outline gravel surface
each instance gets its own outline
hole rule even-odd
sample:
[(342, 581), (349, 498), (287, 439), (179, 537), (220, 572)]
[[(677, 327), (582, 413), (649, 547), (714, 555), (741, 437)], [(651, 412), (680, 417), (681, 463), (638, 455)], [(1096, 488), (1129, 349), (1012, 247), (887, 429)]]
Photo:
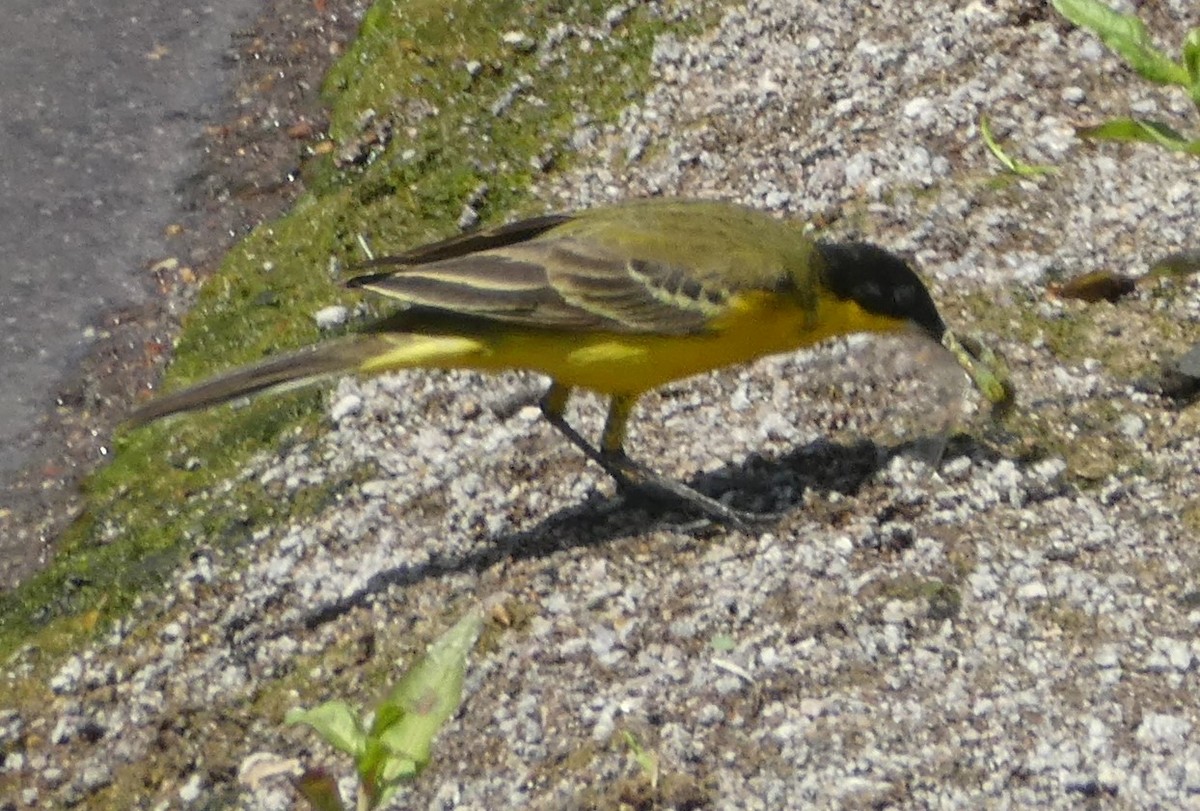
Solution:
[[(652, 513), (616, 498), (609, 483), (541, 421), (535, 403), (544, 383), (533, 376), (411, 373), (339, 384), (330, 397), (330, 433), (255, 462), (243, 473), (286, 500), (314, 483), (347, 482), (317, 518), (260, 533), (246, 558), (231, 559), (203, 544), (170, 591), (58, 670), (49, 707), (0, 712), (4, 770), (28, 776), (16, 808), (82, 803), (137, 762), (151, 807), (293, 808), (287, 778), (300, 764), (347, 768), (304, 731), (280, 728), (285, 706), (338, 696), (369, 703), (381, 687), (356, 677), (372, 659), (408, 659), (473, 600), (502, 604), (516, 621), (473, 659), (464, 708), (437, 741), (432, 767), (395, 808), (832, 808), (1025, 807), (1200, 808), (1200, 551), (1193, 542), (1198, 500), (1196, 416), (1137, 390), (1119, 364), (1182, 350), (1197, 337), (1194, 280), (1147, 288), (1115, 305), (1053, 301), (1040, 289), (1054, 269), (1142, 271), (1159, 256), (1194, 245), (1200, 198), (1194, 163), (1151, 148), (1090, 147), (1074, 139), (1070, 125), (1136, 110), (1194, 125), (1186, 99), (1138, 83), (1089, 37), (1049, 18), (1040, 5), (1010, 1), (892, 5), (886, 15), (864, 5), (762, 0), (730, 13), (697, 40), (660, 39), (654, 51), (655, 89), (611, 127), (581, 126), (578, 167), (541, 190), (550, 207), (588, 205), (648, 192), (724, 197), (825, 221), (915, 256), (954, 326), (966, 329), (967, 295), (984, 296), (1007, 314), (987, 337), (1008, 358), (1021, 393), (1024, 430), (1065, 440), (1059, 451), (993, 430), (936, 354), (858, 339), (673, 386), (642, 404), (631, 450), (660, 469), (744, 507), (784, 513), (764, 532), (685, 531), (683, 516)], [(1001, 185), (976, 128), (980, 112), (1025, 161), (1060, 165), (1056, 176)], [(1173, 44), (1200, 16), (1191, 0), (1154, 4), (1151, 29)], [(1056, 356), (1053, 326), (1085, 307), (1100, 308), (1088, 344)], [(932, 443), (916, 441), (954, 419), (971, 431), (951, 441), (935, 473), (925, 465)], [(623, 731), (660, 759), (656, 784), (633, 762)], [(598, 430), (602, 404), (582, 397), (575, 418)], [(1180, 328), (1178, 347), (1160, 342), (1163, 321)], [(272, 704), (285, 684), (308, 697)]]

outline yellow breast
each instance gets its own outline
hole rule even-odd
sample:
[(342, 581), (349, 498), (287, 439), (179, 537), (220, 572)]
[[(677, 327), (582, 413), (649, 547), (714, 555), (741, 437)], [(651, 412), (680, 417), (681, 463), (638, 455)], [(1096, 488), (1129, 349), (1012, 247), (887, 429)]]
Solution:
[(635, 395), (671, 381), (731, 365), (745, 363), (764, 356), (793, 351), (835, 336), (867, 331), (888, 332), (903, 328), (904, 322), (872, 315), (853, 302), (822, 297), (815, 312), (799, 307), (777, 295), (756, 292), (738, 297), (724, 314), (714, 319), (706, 333), (684, 336), (520, 330), (497, 334), (468, 365), (481, 369), (523, 368), (539, 371), (568, 386), (581, 387), (603, 393)]

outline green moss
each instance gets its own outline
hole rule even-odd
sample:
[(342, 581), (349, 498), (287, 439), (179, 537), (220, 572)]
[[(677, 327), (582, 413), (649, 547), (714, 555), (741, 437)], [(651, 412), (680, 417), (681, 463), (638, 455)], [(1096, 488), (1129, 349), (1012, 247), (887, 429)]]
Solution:
[(962, 596), (956, 586), (939, 579), (929, 579), (913, 575), (900, 575), (878, 584), (878, 597), (885, 601), (896, 600), (907, 602), (920, 599), (927, 602), (927, 616), (936, 621), (956, 617), (961, 607)]
[[(1052, 300), (1052, 294), (1045, 287), (1022, 287), (1006, 291), (1011, 300), (998, 307), (994, 291), (983, 291), (963, 297), (962, 305), (975, 329), (987, 334), (1004, 336), (1008, 340), (1025, 344), (1041, 344), (1060, 361), (1076, 365), (1090, 358), (1100, 361), (1106, 373), (1121, 379), (1135, 379), (1156, 373), (1158, 365), (1155, 355), (1161, 351), (1182, 351), (1193, 343), (1187, 327), (1170, 314), (1172, 309), (1162, 306), (1163, 302), (1187, 293), (1169, 281), (1150, 288), (1147, 299), (1123, 299), (1115, 303), (1066, 300), (1053, 309), (1041, 306), (1042, 302)], [(1131, 323), (1137, 323), (1136, 331), (1130, 328)]]
[[(1150, 299), (1124, 299), (1116, 303), (1065, 301), (1052, 309), (1040, 305), (1051, 293), (1033, 287), (1008, 291), (1011, 301), (998, 306), (993, 293), (972, 294), (962, 299), (963, 321), (990, 339), (995, 335), (1014, 345), (1037, 345), (1061, 364), (1078, 367), (1091, 360), (1099, 363), (1097, 370), (1118, 380), (1134, 381), (1157, 376), (1161, 356), (1185, 349), (1190, 343), (1185, 329), (1155, 300), (1164, 293), (1153, 289)], [(1009, 439), (1005, 453), (1026, 461), (1054, 457), (1066, 459), (1071, 481), (1085, 488), (1118, 473), (1154, 473), (1140, 448), (1122, 437), (1117, 424), (1129, 413), (1123, 402), (1067, 396), (1039, 401), (1036, 409), (1024, 408), (1022, 403), (1020, 369), (1013, 370), (1019, 403), (1003, 423)]]
[[(529, 192), (536, 157), (565, 154), (565, 140), (577, 120), (609, 121), (646, 87), (653, 38), (670, 26), (685, 37), (699, 25), (666, 21), (644, 6), (632, 11), (610, 30), (603, 17), (611, 4), (597, 0), (477, 1), (379, 0), (367, 15), (360, 36), (328, 77), (325, 90), (336, 148), (305, 167), (311, 190), (286, 217), (257, 229), (229, 253), (187, 317), (164, 388), (176, 388), (224, 368), (316, 340), (313, 312), (347, 297), (329, 277), (330, 260), (358, 261), (357, 236), (369, 236), (376, 250), (397, 249), (451, 232), (467, 197), (485, 182), (488, 190), (480, 210), (486, 220), (537, 207)], [(257, 528), (314, 513), (349, 482), (335, 482), (280, 503), (253, 480), (226, 484), (256, 453), (280, 454), (280, 447), (319, 435), (321, 396), (310, 393), (273, 398), (239, 410), (222, 408), (117, 435), (113, 462), (87, 481), (87, 510), (63, 537), (59, 554), (46, 570), (0, 600), (0, 658), (33, 641), (47, 660), (130, 608), (137, 596), (163, 582), (198, 542), (233, 548), (245, 544)], [(333, 157), (359, 136), (367, 109), (392, 126), (392, 139), (361, 168), (339, 169)], [(574, 31), (601, 33), (567, 37), (547, 64), (502, 42), (500, 31), (517, 28), (541, 43), (559, 21), (571, 22)], [(492, 115), (493, 106), (519, 81), (523, 87), (500, 116)]]
[(1040, 623), (1057, 628), (1065, 637), (1079, 643), (1085, 643), (1093, 647), (1107, 641), (1102, 635), (1097, 617), (1072, 606), (1053, 600), (1049, 600), (1033, 606), (1030, 611), (1031, 618)]
[(714, 797), (717, 786), (707, 784), (688, 774), (671, 772), (662, 775), (657, 784), (652, 784), (642, 775), (624, 777), (608, 783), (588, 787), (580, 791), (574, 799), (573, 806), (581, 811), (602, 811), (606, 809), (627, 809), (631, 811), (653, 811), (657, 809), (703, 809), (716, 807)]

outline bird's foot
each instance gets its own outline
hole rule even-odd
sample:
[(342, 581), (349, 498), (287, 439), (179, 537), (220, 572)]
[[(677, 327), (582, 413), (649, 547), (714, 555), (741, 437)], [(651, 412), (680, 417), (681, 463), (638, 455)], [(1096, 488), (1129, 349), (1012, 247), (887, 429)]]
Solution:
[(619, 489), (627, 499), (647, 501), (655, 504), (686, 508), (691, 511), (700, 513), (704, 518), (681, 526), (684, 531), (692, 532), (705, 529), (715, 523), (748, 532), (779, 519), (779, 513), (763, 513), (739, 510), (679, 482), (660, 475), (622, 455), (606, 455), (604, 466), (617, 483)]

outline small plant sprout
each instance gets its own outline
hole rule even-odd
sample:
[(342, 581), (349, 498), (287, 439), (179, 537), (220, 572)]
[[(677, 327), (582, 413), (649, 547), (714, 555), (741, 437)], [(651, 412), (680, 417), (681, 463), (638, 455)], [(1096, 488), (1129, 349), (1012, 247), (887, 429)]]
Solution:
[[(430, 646), (426, 654), (409, 669), (376, 709), (369, 727), (352, 705), (336, 699), (309, 710), (295, 709), (286, 714), (286, 723), (309, 725), (326, 743), (354, 758), (359, 781), (356, 808), (360, 811), (377, 808), (387, 802), (400, 786), (415, 779), (430, 762), (432, 739), (460, 705), (467, 658), (484, 625), (478, 610), (473, 610)], [(344, 811), (333, 777), (320, 771), (310, 771), (297, 780), (297, 789), (317, 811)]]
[[(1074, 24), (1096, 33), (1108, 48), (1120, 56), (1142, 77), (1157, 84), (1183, 87), (1195, 105), (1200, 112), (1200, 28), (1192, 28), (1183, 39), (1181, 60), (1176, 60), (1154, 47), (1142, 21), (1133, 14), (1122, 14), (1095, 0), (1051, 0), (1055, 9)], [(1093, 126), (1077, 128), (1077, 132), (1082, 138), (1118, 141), (1134, 141), (1154, 144), (1186, 154), (1200, 155), (1200, 138), (1190, 139), (1163, 122), (1128, 117), (1115, 119)]]
[(987, 147), (1002, 165), (1010, 172), (1021, 177), (1035, 177), (1056, 172), (1056, 167), (1045, 165), (1034, 165), (1028, 164), (1008, 154), (996, 140), (993, 135), (989, 121), (986, 115), (981, 115), (979, 122), (980, 133)]
[(629, 748), (632, 758), (639, 767), (648, 784), (652, 790), (657, 790), (659, 781), (660, 771), (659, 757), (656, 753), (647, 751), (636, 736), (627, 730), (622, 730), (622, 735), (625, 743)]

